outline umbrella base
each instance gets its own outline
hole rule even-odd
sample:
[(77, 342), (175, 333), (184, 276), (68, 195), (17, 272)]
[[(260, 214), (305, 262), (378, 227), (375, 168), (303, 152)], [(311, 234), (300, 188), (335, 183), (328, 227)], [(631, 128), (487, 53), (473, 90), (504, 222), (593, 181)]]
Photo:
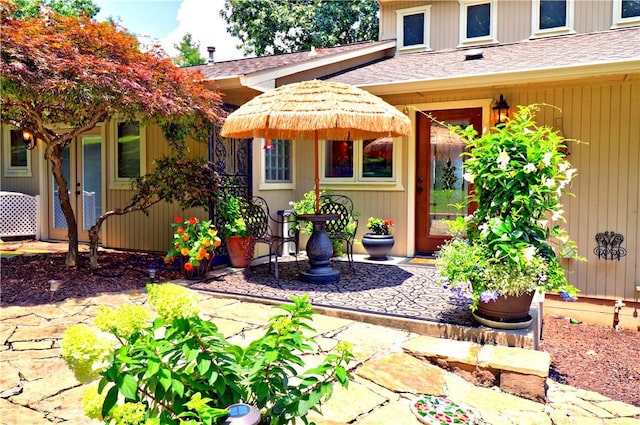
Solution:
[(333, 269), (329, 267), (322, 267), (324, 268), (312, 269), (306, 272), (301, 271), (299, 276), (300, 280), (306, 283), (319, 284), (325, 284), (338, 283), (340, 280), (340, 271)]
[(300, 272), (300, 280), (307, 283), (323, 284), (336, 283), (340, 281), (340, 272), (330, 267), (330, 262), (333, 251), (333, 247), (331, 241), (326, 232), (325, 226), (327, 220), (334, 220), (339, 217), (334, 214), (313, 214), (309, 215), (300, 215), (299, 219), (306, 220), (313, 222), (313, 231), (306, 248), (309, 259), (310, 268), (305, 272)]

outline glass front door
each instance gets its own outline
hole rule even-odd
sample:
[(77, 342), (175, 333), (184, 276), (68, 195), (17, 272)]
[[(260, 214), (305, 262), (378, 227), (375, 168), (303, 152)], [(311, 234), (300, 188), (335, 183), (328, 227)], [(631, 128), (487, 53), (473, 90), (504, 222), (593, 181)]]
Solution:
[(448, 238), (448, 220), (454, 220), (471, 212), (467, 199), (470, 188), (468, 183), (463, 177), (463, 154), (467, 143), (448, 130), (447, 125), (457, 125), (464, 128), (472, 124), (476, 130), (481, 131), (481, 108), (452, 110), (430, 111), (418, 115), (418, 137), (416, 173), (416, 253), (421, 254), (430, 254), (438, 250), (439, 246)]
[[(87, 134), (79, 137), (76, 141), (65, 148), (62, 153), (62, 162), (63, 174), (68, 184), (68, 189), (71, 205), (75, 213), (78, 225), (79, 239), (83, 241), (88, 241), (88, 231), (102, 213), (102, 136), (98, 134)], [(59, 196), (59, 187), (49, 172), (51, 181), (50, 206), (50, 236), (55, 239), (68, 239), (67, 224), (60, 203)]]

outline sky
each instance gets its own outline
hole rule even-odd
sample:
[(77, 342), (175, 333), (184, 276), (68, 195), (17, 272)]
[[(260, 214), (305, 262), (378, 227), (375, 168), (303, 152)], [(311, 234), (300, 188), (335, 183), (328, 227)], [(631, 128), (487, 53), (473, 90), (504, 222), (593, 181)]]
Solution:
[(170, 56), (177, 55), (173, 44), (178, 44), (187, 32), (191, 33), (194, 41), (200, 43), (201, 56), (208, 59), (207, 46), (216, 46), (214, 58), (216, 62), (242, 58), (244, 54), (234, 46), (240, 43), (238, 39), (230, 36), (226, 31), (226, 22), (219, 16), (219, 12), (224, 6), (224, 0), (93, 0), (101, 9), (96, 19), (100, 21), (112, 17), (131, 32), (137, 35), (142, 43), (158, 40)]

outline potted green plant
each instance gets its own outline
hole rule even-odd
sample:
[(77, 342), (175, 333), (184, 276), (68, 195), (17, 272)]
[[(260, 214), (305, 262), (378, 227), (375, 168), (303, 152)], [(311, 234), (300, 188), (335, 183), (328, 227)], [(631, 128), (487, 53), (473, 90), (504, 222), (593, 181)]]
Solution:
[[(444, 284), (462, 297), (469, 299), (476, 318), (494, 323), (510, 323), (508, 327), (517, 327), (517, 322), (525, 324), (533, 295), (537, 290), (559, 293), (564, 300), (575, 300), (578, 290), (568, 282), (559, 257), (578, 258), (576, 247), (560, 224), (564, 221), (560, 197), (568, 193), (568, 186), (576, 173), (564, 156), (564, 139), (549, 127), (537, 125), (534, 119), (539, 109), (539, 105), (519, 106), (519, 111), (512, 118), (489, 133), (477, 137), (475, 130), (470, 126), (465, 129), (449, 127), (467, 142), (464, 178), (473, 186), (469, 201), (478, 206), (474, 213), (450, 223), (453, 238), (444, 244), (437, 255), (437, 268)], [(523, 299), (518, 310), (510, 312), (501, 311), (503, 306), (510, 308), (514, 298)]]
[(230, 194), (226, 194), (217, 201), (216, 212), (221, 224), (222, 235), (224, 237), (231, 266), (235, 268), (243, 268), (248, 267), (254, 255), (255, 241), (254, 237), (250, 235), (246, 224), (241, 214), (241, 208), (242, 198)]
[(212, 225), (211, 221), (200, 221), (195, 217), (191, 217), (184, 221), (181, 217), (176, 216), (172, 225), (174, 232), (172, 246), (168, 251), (164, 259), (167, 264), (173, 263), (176, 258), (180, 259), (181, 268), (186, 279), (202, 279), (210, 269), (215, 254), (214, 250), (221, 244), (221, 240), (217, 235), (217, 231)]
[(364, 234), (362, 238), (362, 244), (369, 256), (369, 259), (376, 260), (386, 260), (388, 254), (393, 247), (395, 242), (393, 235), (391, 233), (391, 229), (394, 224), (393, 220), (385, 219), (370, 216), (367, 222), (367, 228), (371, 231)]
[(317, 349), (317, 344), (308, 331), (313, 329), (309, 323), (314, 313), (307, 297), (291, 297), (292, 303), (276, 307), (281, 312), (271, 317), (263, 335), (244, 347), (230, 343), (212, 322), (200, 316), (198, 294), (185, 287), (173, 284), (151, 285), (147, 286), (149, 305), (153, 307), (154, 313), (139, 305), (125, 305), (115, 308), (100, 306), (93, 326), (78, 323), (65, 330), (61, 344), (61, 355), (80, 383), (88, 384), (82, 403), (86, 416), (111, 424), (220, 424), (229, 413), (228, 407), (237, 403), (245, 403), (259, 408), (264, 424), (297, 424), (297, 417), (307, 424), (306, 414), (331, 397), (334, 382), (347, 387), (351, 376), (346, 366), (352, 359), (350, 343), (342, 342), (312, 369), (301, 371), (304, 364), (302, 356)]

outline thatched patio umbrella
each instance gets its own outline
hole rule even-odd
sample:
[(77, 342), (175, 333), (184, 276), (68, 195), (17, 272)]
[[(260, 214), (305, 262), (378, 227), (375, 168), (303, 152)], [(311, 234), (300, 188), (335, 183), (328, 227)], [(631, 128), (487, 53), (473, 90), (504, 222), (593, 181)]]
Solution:
[(378, 97), (356, 87), (341, 83), (313, 80), (282, 86), (253, 98), (228, 116), (221, 131), (221, 136), (240, 138), (261, 137), (266, 139), (315, 140), (315, 171), (316, 213), (319, 209), (319, 176), (318, 139), (337, 140), (374, 139), (380, 137), (395, 137), (409, 135), (411, 125), (408, 117)]

